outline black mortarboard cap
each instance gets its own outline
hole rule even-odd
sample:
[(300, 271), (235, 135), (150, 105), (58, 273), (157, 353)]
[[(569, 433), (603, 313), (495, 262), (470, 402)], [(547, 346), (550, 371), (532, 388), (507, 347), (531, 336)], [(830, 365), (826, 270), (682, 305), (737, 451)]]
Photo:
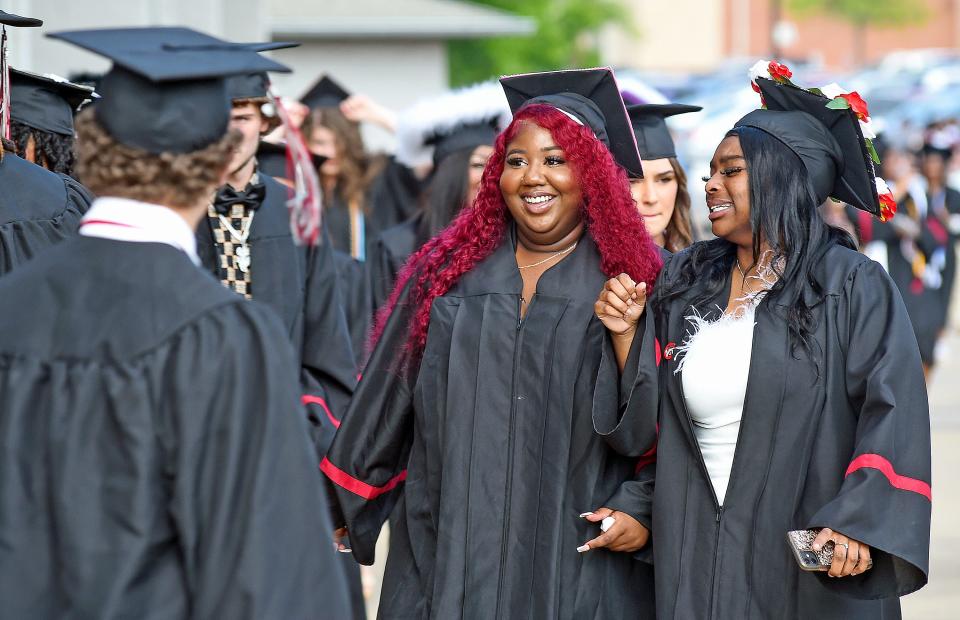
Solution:
[(736, 123), (735, 127), (754, 127), (774, 136), (799, 156), (805, 166), (819, 202), (831, 197), (878, 216), (881, 212), (876, 186), (873, 162), (867, 149), (857, 117), (853, 110), (827, 108), (828, 98), (790, 85), (780, 84), (768, 79), (759, 78), (755, 80), (768, 108), (750, 112)]
[(666, 118), (675, 115), (700, 111), (703, 107), (683, 104), (670, 103), (666, 104), (643, 104), (626, 106), (641, 158), (645, 160), (652, 160), (675, 157), (677, 156), (674, 142), (665, 121)]
[(640, 158), (629, 119), (612, 70), (608, 68), (568, 70), (507, 76), (500, 79), (510, 107), (515, 114), (523, 105), (544, 104), (555, 107), (591, 129), (597, 138), (608, 147), (616, 161), (632, 175), (642, 177)]
[[(260, 140), (256, 156), (258, 170), (264, 174), (275, 178), (286, 179), (288, 174), (287, 169), (287, 145), (263, 141)], [(311, 159), (315, 168), (319, 169), (327, 159), (326, 157), (311, 153)]]
[(125, 145), (157, 154), (164, 152), (185, 153), (199, 150), (219, 140), (226, 133), (230, 112), (230, 102), (226, 95), (225, 78), (234, 75), (266, 71), (290, 71), (285, 66), (261, 56), (245, 45), (227, 42), (187, 28), (177, 27), (151, 27), (144, 28), (106, 29), (52, 33), (47, 36), (68, 42), (113, 60), (113, 66), (103, 79), (100, 89), (103, 99), (94, 106), (95, 118), (114, 139)]
[(473, 149), (482, 145), (492, 145), (497, 135), (497, 119), (493, 118), (485, 122), (481, 122), (461, 124), (428, 137), (425, 143), (434, 147), (433, 156), (434, 166), (453, 153), (465, 149)]
[(300, 99), (301, 103), (305, 104), (312, 110), (321, 107), (337, 107), (342, 102), (350, 97), (350, 93), (339, 84), (328, 76), (324, 74)]
[[(268, 89), (270, 82), (266, 72), (258, 72), (232, 76), (226, 78), (227, 97), (232, 100), (241, 99), (253, 99), (266, 98), (268, 94)], [(271, 51), (298, 47), (300, 43), (290, 42), (263, 42), (240, 44), (248, 49), (257, 52)]]
[(17, 27), (38, 27), (43, 25), (43, 21), (39, 19), (21, 16), (13, 14), (0, 10), (0, 24)]
[(93, 88), (46, 76), (18, 70), (10, 68), (10, 83), (11, 119), (38, 130), (70, 136), (74, 135), (73, 117), (75, 112), (85, 100), (90, 99), (94, 96)]

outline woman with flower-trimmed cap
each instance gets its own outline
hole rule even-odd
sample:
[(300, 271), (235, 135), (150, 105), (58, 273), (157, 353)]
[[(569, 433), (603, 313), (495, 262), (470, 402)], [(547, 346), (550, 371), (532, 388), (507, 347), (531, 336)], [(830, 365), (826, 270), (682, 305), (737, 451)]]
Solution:
[[(854, 93), (828, 96), (792, 85), (788, 68), (771, 62), (766, 77), (754, 77), (766, 107), (740, 119), (715, 150), (705, 188), (714, 238), (670, 258), (656, 284), (653, 299), (660, 363), (659, 435), (651, 535), (656, 562), (657, 604), (659, 618), (899, 618), (899, 597), (918, 589), (927, 582), (930, 509), (930, 448), (928, 408), (918, 347), (899, 292), (880, 266), (857, 252), (852, 238), (822, 221), (817, 208), (831, 196), (886, 220), (893, 216), (890, 197), (874, 177), (872, 150), (856, 112), (862, 102)], [(635, 309), (625, 303), (636, 289), (627, 276), (609, 280), (597, 303), (598, 314), (610, 331), (621, 367), (629, 368)], [(788, 541), (788, 531), (808, 530), (806, 561), (825, 570), (803, 571)]]

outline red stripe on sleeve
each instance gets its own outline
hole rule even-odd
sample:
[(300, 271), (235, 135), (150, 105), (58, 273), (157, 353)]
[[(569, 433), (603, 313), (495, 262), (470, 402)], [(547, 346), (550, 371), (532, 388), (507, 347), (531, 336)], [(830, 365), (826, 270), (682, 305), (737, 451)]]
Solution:
[(334, 417), (325, 400), (321, 397), (308, 394), (304, 394), (301, 399), (303, 405), (318, 404), (324, 411), (327, 417), (335, 428), (339, 428), (341, 424), (340, 420)]
[(407, 470), (403, 471), (388, 481), (385, 485), (377, 487), (370, 485), (351, 476), (333, 464), (325, 457), (320, 464), (321, 471), (337, 485), (367, 500), (371, 500), (392, 490), (405, 480), (407, 476)]
[(921, 495), (932, 501), (931, 485), (923, 481), (897, 474), (892, 465), (887, 459), (877, 454), (862, 454), (854, 459), (850, 464), (846, 472), (845, 477), (862, 468), (876, 469), (886, 476), (890, 484), (895, 488), (913, 492)]

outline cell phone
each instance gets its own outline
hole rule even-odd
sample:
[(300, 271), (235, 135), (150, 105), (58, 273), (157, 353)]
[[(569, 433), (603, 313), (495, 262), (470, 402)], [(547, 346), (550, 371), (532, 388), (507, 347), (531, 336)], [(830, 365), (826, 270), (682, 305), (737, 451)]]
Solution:
[(833, 561), (834, 547), (833, 541), (828, 541), (818, 553), (810, 547), (821, 530), (817, 529), (806, 529), (804, 530), (796, 530), (787, 532), (787, 541), (797, 562), (802, 570), (811, 572), (828, 571)]

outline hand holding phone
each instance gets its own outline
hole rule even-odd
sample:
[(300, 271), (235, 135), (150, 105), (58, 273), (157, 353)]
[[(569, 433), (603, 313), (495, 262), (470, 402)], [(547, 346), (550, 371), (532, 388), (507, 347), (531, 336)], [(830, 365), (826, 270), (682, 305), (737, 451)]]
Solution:
[(787, 541), (801, 569), (810, 572), (827, 571), (831, 577), (842, 577), (858, 575), (870, 569), (873, 565), (869, 546), (828, 528), (817, 528), (813, 529), (788, 531)]

